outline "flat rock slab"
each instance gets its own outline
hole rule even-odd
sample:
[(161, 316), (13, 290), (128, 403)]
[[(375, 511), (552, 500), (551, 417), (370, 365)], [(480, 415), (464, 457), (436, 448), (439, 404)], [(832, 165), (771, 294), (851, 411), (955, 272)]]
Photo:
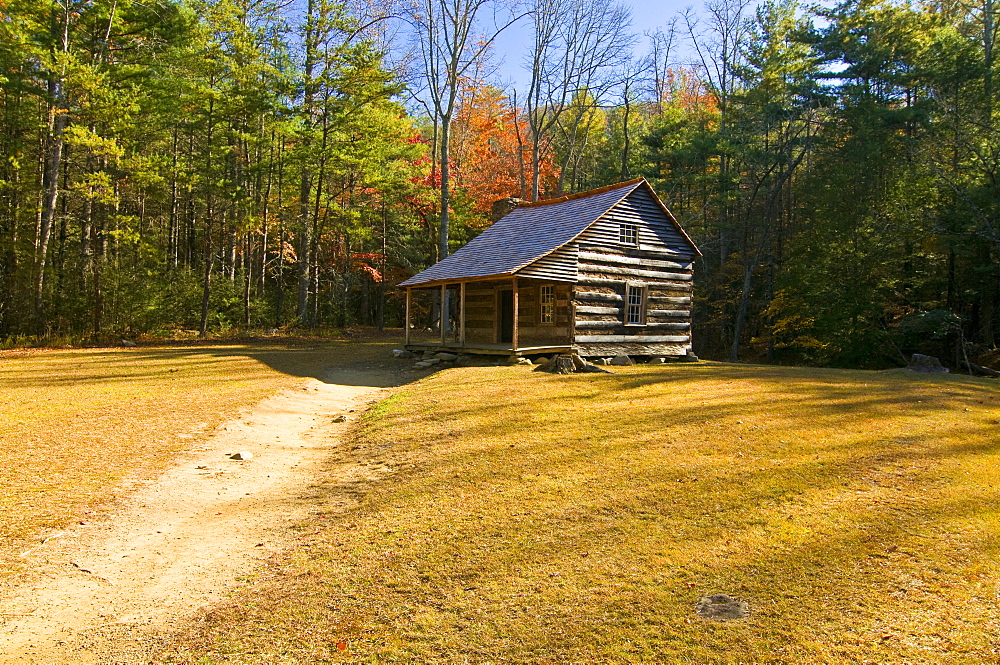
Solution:
[(727, 621), (744, 618), (749, 615), (749, 605), (745, 601), (722, 594), (700, 597), (696, 607), (696, 613), (703, 618), (718, 621)]

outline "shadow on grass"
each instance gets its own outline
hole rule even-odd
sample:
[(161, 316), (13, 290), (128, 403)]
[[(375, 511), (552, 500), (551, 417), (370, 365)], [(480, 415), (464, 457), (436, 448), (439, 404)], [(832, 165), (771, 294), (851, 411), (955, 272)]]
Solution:
[[(527, 376), (518, 369), (474, 370), (474, 374), (439, 375), (396, 401), (361, 431), (357, 455), (400, 470), (364, 483), (333, 477), (322, 488), (335, 506), (348, 495), (357, 507), (322, 515), (322, 543), (302, 555), (311, 562), (284, 579), (284, 608), (266, 604), (261, 623), (239, 624), (230, 637), (271, 628), (274, 614), (304, 628), (290, 638), (292, 647), (330, 629), (332, 614), (348, 618), (330, 636), (348, 635), (362, 646), (370, 633), (388, 636), (370, 649), (400, 648), (385, 660), (452, 662), (459, 646), (476, 661), (547, 662), (860, 662), (871, 654), (875, 662), (989, 662), (984, 641), (997, 634), (991, 595), (975, 588), (976, 578), (994, 579), (998, 533), (980, 515), (1000, 512), (1000, 499), (965, 473), (976, 464), (994, 462), (1000, 443), (978, 405), (1000, 395), (995, 384), (962, 377), (900, 378), (872, 373), (784, 368), (746, 368), (714, 365), (679, 368), (631, 368), (613, 376)], [(725, 626), (699, 621), (693, 614), (698, 596), (725, 592), (751, 601), (749, 620)], [(952, 641), (968, 661), (947, 661), (940, 651), (897, 645), (900, 633), (909, 639)], [(905, 591), (912, 577), (926, 586)], [(424, 627), (417, 615), (434, 608)]]
[[(609, 635), (646, 615), (655, 629), (686, 616), (655, 616), (657, 611), (695, 602), (699, 595), (720, 592), (751, 598), (755, 614), (748, 622), (759, 635), (707, 633), (704, 649), (741, 647), (752, 654), (760, 636), (808, 650), (870, 648), (884, 656), (902, 653), (885, 635), (908, 630), (924, 640), (955, 639), (961, 648), (984, 654), (982, 630), (992, 620), (992, 604), (977, 597), (969, 576), (989, 569), (998, 536), (978, 516), (1000, 511), (1000, 499), (969, 484), (959, 469), (999, 454), (1000, 445), (984, 422), (949, 422), (946, 444), (932, 425), (913, 433), (856, 430), (840, 438), (836, 418), (853, 427), (856, 414), (890, 404), (909, 404), (908, 424), (919, 428), (923, 412), (964, 411), (944, 403), (922, 405), (913, 400), (929, 387), (948, 388), (941, 400), (991, 398), (997, 394), (994, 385), (965, 380), (923, 381), (895, 394), (880, 394), (893, 385), (845, 386), (833, 374), (834, 404), (823, 381), (796, 396), (806, 408), (783, 423), (791, 432), (828, 416), (831, 436), (806, 452), (785, 450), (776, 439), (758, 446), (759, 464), (736, 458), (740, 443), (726, 439), (697, 470), (679, 466), (670, 454), (685, 455), (681, 442), (663, 451), (660, 465), (635, 424), (602, 433), (599, 413), (580, 411), (589, 394), (504, 397), (503, 406), (491, 403), (463, 409), (445, 398), (435, 403), (433, 418), (465, 441), (496, 444), (436, 450), (424, 473), (442, 477), (413, 495), (393, 487), (366, 497), (365, 514), (398, 514), (401, 496), (414, 506), (436, 508), (445, 516), (463, 515), (446, 538), (425, 547), (462, 552), (455, 562), (421, 549), (415, 550), (418, 572), (449, 570), (448, 580), (483, 579), (482, 587), (513, 586), (508, 596), (545, 596), (544, 608), (577, 606), (584, 595), (588, 606), (565, 619), (575, 627), (590, 622)], [(748, 406), (721, 396), (712, 408), (673, 405), (659, 414), (643, 414), (642, 422), (687, 423), (745, 416)], [(565, 409), (576, 402), (580, 430), (540, 437), (532, 412)], [(788, 410), (788, 372), (773, 374), (775, 394), (757, 390), (754, 409)], [(651, 382), (598, 376), (600, 399), (649, 387)], [(602, 573), (583, 565), (594, 552), (607, 552)], [(447, 608), (455, 591), (445, 579), (435, 592)], [(470, 420), (496, 407), (496, 419), (469, 427)], [(956, 606), (970, 633), (947, 618)], [(513, 552), (501, 564), (485, 550)], [(528, 652), (545, 647), (526, 638), (521, 646)], [(395, 574), (404, 575), (413, 562), (405, 557)], [(908, 612), (930, 623), (908, 625)], [(579, 590), (561, 588), (572, 579), (579, 579)], [(705, 371), (700, 378), (717, 382), (719, 374)], [(507, 441), (517, 444), (517, 455), (507, 454)], [(910, 578), (925, 586), (906, 591)], [(919, 644), (905, 653), (926, 653)], [(431, 527), (423, 537), (439, 538)], [(608, 445), (594, 444), (604, 435)]]
[[(373, 342), (282, 343), (264, 342), (260, 343), (207, 343), (197, 346), (189, 344), (121, 349), (55, 351), (0, 363), (0, 382), (10, 381), (24, 387), (42, 388), (69, 384), (144, 380), (161, 378), (176, 372), (204, 372), (207, 378), (214, 371), (213, 364), (240, 358), (252, 359), (284, 375), (320, 380), (325, 383), (386, 388), (403, 385), (420, 377), (409, 370), (409, 363), (391, 357), (392, 344)], [(230, 378), (241, 379), (240, 374), (229, 374)]]
[[(797, 422), (804, 428), (818, 425), (822, 421), (845, 419), (845, 424), (862, 426), (864, 419), (850, 421), (851, 417), (888, 414), (929, 416), (953, 411), (957, 407), (1000, 408), (1000, 384), (990, 380), (958, 375), (927, 375), (905, 376), (876, 372), (799, 368), (713, 364), (701, 366), (684, 366), (675, 370), (646, 370), (610, 375), (572, 375), (568, 377), (542, 376), (550, 381), (561, 382), (562, 394), (544, 396), (546, 403), (559, 405), (554, 412), (564, 409), (566, 419), (573, 409), (588, 409), (591, 402), (598, 408), (633, 409), (647, 430), (682, 425), (707, 425), (735, 418), (746, 418), (751, 425), (755, 416), (779, 419), (783, 425), (792, 428)], [(677, 391), (686, 391), (689, 383), (711, 384), (712, 390), (699, 397), (700, 405), (680, 405), (668, 400), (673, 384)], [(525, 413), (538, 409), (538, 394), (510, 391), (504, 395), (503, 405)], [(463, 401), (457, 400), (435, 409), (443, 421), (465, 422), (479, 407), (462, 407)], [(659, 390), (652, 396), (658, 401), (647, 408), (642, 405), (651, 395), (651, 390)], [(463, 434), (484, 435), (489, 432), (463, 429)], [(740, 383), (748, 380), (754, 381), (749, 387)]]

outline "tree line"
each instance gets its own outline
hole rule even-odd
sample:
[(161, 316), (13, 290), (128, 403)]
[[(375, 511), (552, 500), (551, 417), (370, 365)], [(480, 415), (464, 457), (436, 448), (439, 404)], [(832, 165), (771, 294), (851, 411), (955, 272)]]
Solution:
[[(510, 195), (535, 201), (644, 175), (706, 255), (696, 268), (695, 350), (709, 357), (883, 367), (914, 351), (930, 351), (952, 363), (994, 348), (1000, 325), (998, 242), (1000, 140), (993, 125), (995, 13), (991, 2), (913, 4), (865, 0), (812, 9), (791, 0), (711, 0), (639, 35), (625, 7), (595, 0), (534, 0), (522, 5), (493, 0), (300, 0), (7, 0), (0, 16), (0, 339), (94, 339), (145, 332), (332, 325), (401, 326), (401, 302), (393, 284), (454, 250), (488, 224), (490, 203)], [(497, 53), (496, 37), (513, 28), (531, 31), (523, 53)], [(524, 63), (523, 83), (503, 82), (496, 67), (500, 57)]]

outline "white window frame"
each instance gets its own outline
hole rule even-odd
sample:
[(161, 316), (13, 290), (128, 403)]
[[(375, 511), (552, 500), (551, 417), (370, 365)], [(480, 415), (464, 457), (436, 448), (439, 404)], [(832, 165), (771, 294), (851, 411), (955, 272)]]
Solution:
[(544, 284), (539, 286), (539, 296), (538, 300), (539, 304), (538, 315), (539, 324), (554, 324), (555, 320), (555, 310), (556, 296), (554, 284)]
[(638, 224), (630, 222), (619, 222), (619, 242), (624, 245), (631, 246), (638, 246), (639, 242), (638, 238), (639, 234)]
[[(623, 311), (623, 323), (627, 326), (645, 326), (646, 320), (647, 284), (635, 282), (627, 282), (626, 284)], [(635, 302), (633, 298), (636, 294), (639, 301)]]

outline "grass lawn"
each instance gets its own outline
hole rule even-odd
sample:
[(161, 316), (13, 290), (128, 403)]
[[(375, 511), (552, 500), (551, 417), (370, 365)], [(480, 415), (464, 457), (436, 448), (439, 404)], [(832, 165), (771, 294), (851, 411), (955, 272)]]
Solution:
[(323, 345), (255, 344), (109, 349), (0, 351), (0, 583), (20, 569), (19, 553), (37, 542), (36, 538), (84, 516), (126, 491), (130, 485), (153, 476), (171, 461), (171, 453), (191, 447), (217, 425), (277, 389), (316, 374), (332, 364), (389, 352), (380, 345), (353, 346), (333, 343)]
[[(231, 603), (208, 614), (159, 656), (160, 662), (241, 663), (395, 662), (650, 663), (983, 663), (1000, 661), (1000, 437), (1000, 384), (970, 377), (702, 364), (617, 368), (614, 375), (549, 376), (518, 367), (448, 369), (412, 384), (373, 410), (355, 432), (355, 442), (330, 461), (329, 477), (314, 519), (302, 526), (300, 543)], [(693, 611), (700, 596), (727, 593), (750, 604), (750, 617), (726, 623), (703, 620)]]

